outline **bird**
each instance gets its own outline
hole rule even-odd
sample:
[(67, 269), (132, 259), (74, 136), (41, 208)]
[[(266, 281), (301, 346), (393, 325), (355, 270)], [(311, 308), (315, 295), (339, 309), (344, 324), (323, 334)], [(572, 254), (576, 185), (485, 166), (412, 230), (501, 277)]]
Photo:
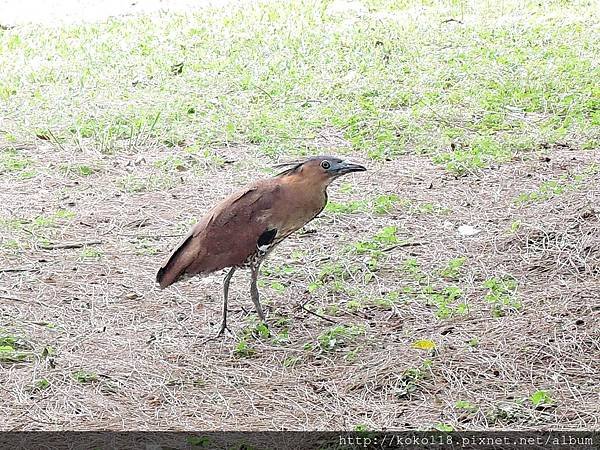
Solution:
[(260, 303), (257, 282), (260, 265), (279, 243), (315, 218), (325, 207), (328, 200), (327, 189), (332, 181), (348, 173), (367, 171), (364, 166), (333, 156), (320, 155), (294, 162), (277, 165), (276, 169), (285, 169), (272, 177), (259, 180), (231, 194), (211, 208), (187, 233), (166, 259), (156, 274), (156, 281), (162, 290), (176, 282), (195, 276), (204, 276), (229, 267), (223, 282), (223, 301), (221, 326), (215, 338), (223, 334), (227, 328), (227, 310), (230, 281), (237, 269), (251, 269), (250, 295), (261, 323), (268, 325)]

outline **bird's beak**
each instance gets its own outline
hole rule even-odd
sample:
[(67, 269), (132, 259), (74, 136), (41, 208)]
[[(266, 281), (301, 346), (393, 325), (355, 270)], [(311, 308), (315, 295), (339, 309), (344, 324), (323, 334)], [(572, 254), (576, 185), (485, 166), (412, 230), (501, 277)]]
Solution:
[(336, 173), (342, 175), (353, 172), (360, 172), (368, 170), (363, 166), (355, 163), (354, 163), (347, 161), (342, 161), (338, 166), (336, 169)]

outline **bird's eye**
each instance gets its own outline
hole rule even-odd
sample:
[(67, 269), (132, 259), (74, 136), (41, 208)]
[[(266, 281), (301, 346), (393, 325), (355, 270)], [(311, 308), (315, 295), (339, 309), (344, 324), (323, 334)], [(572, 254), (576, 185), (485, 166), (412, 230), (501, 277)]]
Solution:
[(326, 160), (323, 160), (320, 165), (324, 170), (328, 170), (331, 166), (330, 162)]

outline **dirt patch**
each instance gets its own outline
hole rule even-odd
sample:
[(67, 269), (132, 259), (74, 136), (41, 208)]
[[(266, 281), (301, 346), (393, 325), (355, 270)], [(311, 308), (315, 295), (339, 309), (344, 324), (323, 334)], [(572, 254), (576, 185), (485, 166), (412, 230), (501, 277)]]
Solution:
[[(518, 203), (519, 194), (537, 191), (543, 182), (565, 176), (566, 183), (593, 163), (594, 152), (556, 151), (549, 162), (534, 156), (483, 171), (479, 176), (455, 178), (422, 157), (408, 156), (382, 163), (369, 163), (369, 176), (356, 175), (346, 180), (354, 189), (331, 188), (331, 200), (338, 203), (390, 194), (402, 199), (383, 215), (364, 210), (350, 214), (326, 213), (278, 249), (263, 271), (262, 293), (275, 333), (287, 329), (287, 340), (245, 338), (253, 353), (240, 353), (238, 345), (250, 320), (247, 274), (233, 278), (230, 324), (239, 337), (202, 344), (220, 320), (221, 274), (180, 284), (161, 292), (153, 284), (156, 268), (189, 224), (224, 194), (263, 174), (269, 162), (247, 147), (223, 149), (211, 160), (162, 148), (149, 148), (143, 156), (83, 154), (42, 144), (18, 150), (37, 172), (24, 178), (20, 172), (5, 172), (0, 182), (3, 260), (0, 275), (2, 334), (22, 339), (22, 361), (4, 361), (0, 367), (4, 385), (0, 393), (4, 430), (65, 429), (350, 429), (362, 424), (374, 429), (422, 428), (445, 422), (458, 429), (585, 428), (598, 422), (597, 382), (600, 371), (598, 252), (599, 175), (592, 173), (565, 191), (542, 200)], [(348, 244), (369, 240), (384, 227), (395, 227), (399, 239), (416, 245), (389, 245), (372, 268), (369, 254), (348, 250)], [(323, 349), (324, 334), (335, 326), (299, 307), (306, 302), (315, 312), (357, 332), (339, 337), (330, 350)], [(447, 316), (440, 317), (440, 299), (455, 287), (462, 292)], [(530, 395), (537, 390), (548, 391), (554, 400), (548, 405), (532, 405)], [(457, 274), (440, 275), (451, 259), (465, 258)], [(414, 348), (417, 339), (435, 342), (435, 352)], [(460, 236), (456, 229), (465, 223), (479, 231), (473, 236)], [(91, 167), (91, 175), (63, 168), (67, 160), (72, 167)], [(383, 307), (376, 302), (394, 292), (399, 294)], [(495, 304), (488, 294), (519, 303)], [(82, 244), (75, 248), (47, 248), (60, 243)], [(457, 401), (468, 401), (473, 408), (457, 408)], [(455, 309), (458, 301), (467, 305), (466, 311)], [(323, 284), (315, 291), (309, 287), (317, 280)], [(290, 274), (277, 272), (282, 267), (290, 267)]]

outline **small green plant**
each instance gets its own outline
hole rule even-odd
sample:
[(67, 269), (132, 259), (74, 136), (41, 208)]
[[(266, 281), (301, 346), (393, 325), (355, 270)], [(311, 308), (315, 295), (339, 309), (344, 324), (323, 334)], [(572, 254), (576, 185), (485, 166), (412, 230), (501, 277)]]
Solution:
[(483, 286), (489, 290), (484, 297), (486, 301), (492, 304), (492, 315), (495, 317), (500, 317), (506, 314), (507, 311), (512, 311), (519, 310), (522, 305), (516, 294), (517, 287), (517, 283), (515, 279), (509, 276), (502, 277), (493, 277), (484, 281)]
[(59, 219), (71, 220), (72, 219), (76, 217), (76, 216), (75, 212), (69, 210), (59, 209), (54, 214), (54, 218)]
[(490, 136), (480, 136), (472, 141), (469, 147), (455, 147), (450, 151), (437, 154), (433, 158), (434, 162), (440, 164), (444, 164), (447, 170), (458, 175), (463, 175), (486, 167), (493, 162), (504, 162), (509, 160), (512, 155), (512, 149), (506, 145), (502, 145), (498, 140)]
[(357, 360), (358, 358), (359, 353), (361, 349), (359, 348), (354, 348), (356, 349), (350, 350), (348, 351), (344, 357), (345, 360), (349, 362), (353, 362)]
[(357, 212), (364, 211), (366, 207), (366, 202), (357, 200), (345, 203), (341, 203), (330, 201), (326, 204), (325, 211), (338, 214), (351, 214)]
[(568, 188), (567, 184), (560, 182), (566, 180), (563, 177), (560, 181), (552, 180), (543, 182), (538, 189), (538, 190), (527, 193), (520, 193), (515, 202), (519, 204), (538, 202), (547, 200), (566, 191)]
[(45, 216), (37, 216), (32, 222), (33, 227), (40, 229), (46, 228), (53, 227), (57, 224), (56, 223), (55, 217)]
[(346, 306), (349, 311), (354, 312), (358, 311), (363, 308), (363, 302), (358, 299), (352, 299), (346, 303)]
[(234, 355), (239, 358), (244, 358), (253, 356), (257, 351), (251, 347), (248, 343), (246, 338), (244, 337), (239, 340), (234, 349)]
[(261, 274), (264, 275), (271, 276), (286, 277), (296, 272), (296, 270), (294, 267), (287, 265), (265, 265), (261, 270)]
[(32, 352), (32, 347), (24, 338), (12, 335), (0, 335), (0, 363), (15, 363), (29, 361), (34, 356)]
[(279, 294), (283, 294), (285, 292), (286, 288), (287, 287), (283, 284), (277, 281), (272, 281), (270, 284), (271, 289), (272, 289)]
[(318, 346), (322, 351), (331, 351), (338, 348), (347, 346), (351, 342), (358, 336), (364, 333), (364, 327), (356, 325), (347, 326), (345, 325), (336, 325), (318, 336), (317, 340)]
[(397, 237), (397, 226), (386, 226), (379, 231), (374, 237), (374, 241), (380, 244), (388, 245), (392, 245), (398, 243), (399, 239)]
[(36, 380), (32, 385), (29, 386), (29, 390), (32, 392), (39, 392), (48, 389), (50, 386), (50, 382), (46, 379), (44, 378)]
[(353, 200), (345, 203), (341, 203), (330, 201), (327, 205), (325, 209), (328, 212), (342, 214), (349, 214), (371, 210), (377, 214), (382, 215), (390, 213), (401, 201), (400, 197), (395, 194), (383, 194), (375, 197), (371, 200)]
[(424, 278), (425, 276), (422, 271), (419, 261), (415, 258), (408, 258), (403, 261), (401, 268), (406, 272), (413, 278), (417, 280)]
[(85, 177), (90, 176), (97, 172), (98, 169), (88, 165), (81, 165), (65, 164), (60, 167), (60, 170), (68, 176), (75, 175), (73, 176)]
[(384, 310), (388, 310), (392, 309), (395, 304), (399, 302), (400, 298), (400, 293), (397, 291), (390, 291), (382, 297), (375, 298), (372, 302), (376, 307)]
[(9, 345), (0, 345), (0, 363), (12, 363), (21, 362), (29, 360), (32, 356), (31, 352), (26, 352), (20, 351)]
[(310, 293), (314, 292), (324, 286), (327, 286), (328, 290), (335, 292), (345, 292), (348, 288), (346, 281), (351, 280), (356, 272), (356, 269), (338, 262), (330, 262), (321, 266), (316, 280), (312, 281), (308, 286), (308, 290)]
[(290, 255), (293, 260), (296, 261), (302, 260), (306, 254), (306, 252), (302, 250), (293, 250)]
[(82, 249), (80, 253), (80, 257), (84, 259), (96, 259), (100, 258), (103, 254), (101, 251), (95, 248), (86, 246)]
[(167, 156), (166, 158), (154, 161), (153, 166), (166, 173), (173, 172), (180, 172), (188, 170), (189, 168), (188, 164), (181, 158), (174, 156)]
[(340, 192), (344, 193), (348, 193), (346, 194), (353, 192), (354, 188), (353, 184), (348, 182), (342, 182), (339, 188)]
[(452, 425), (445, 423), (444, 423), (441, 422), (434, 425), (434, 429), (438, 431), (445, 432), (450, 432), (454, 431), (454, 427)]
[(520, 220), (516, 220), (512, 222), (511, 223), (509, 229), (509, 233), (512, 234), (516, 233), (521, 227), (522, 225), (522, 221)]
[(421, 214), (443, 214), (447, 213), (451, 211), (450, 209), (437, 204), (429, 203), (419, 203), (410, 205), (410, 211), (414, 213)]
[(82, 369), (82, 370), (77, 371), (72, 373), (72, 377), (77, 381), (80, 383), (85, 384), (94, 382), (98, 381), (98, 376), (96, 373)]
[(246, 319), (247, 325), (243, 328), (242, 333), (242, 337), (248, 339), (257, 337), (262, 338), (266, 338), (270, 337), (270, 331), (267, 325), (259, 320), (256, 315), (249, 315)]
[(307, 287), (308, 292), (312, 294), (313, 293), (323, 287), (323, 283), (321, 280), (317, 280), (317, 281), (310, 282), (308, 286)]
[(461, 289), (455, 286), (448, 286), (440, 290), (426, 285), (422, 290), (422, 295), (426, 298), (428, 303), (437, 306), (436, 316), (440, 319), (445, 319), (457, 315), (465, 315), (468, 311), (468, 306), (465, 302), (457, 303), (457, 301), (464, 295)]
[(529, 398), (532, 404), (537, 407), (540, 407), (552, 405), (554, 402), (549, 392), (545, 390), (537, 390)]
[(300, 361), (300, 357), (294, 356), (292, 357), (286, 357), (288, 358), (284, 359), (283, 364), (284, 367), (295, 367)]
[(266, 324), (262, 323), (260, 323), (255, 326), (254, 333), (260, 337), (264, 338), (268, 338), (270, 336), (270, 332), (269, 329)]
[(459, 410), (461, 410), (469, 412), (473, 412), (477, 410), (477, 407), (470, 402), (465, 400), (458, 400), (455, 404), (455, 408)]
[(136, 244), (136, 254), (141, 255), (145, 255), (149, 256), (156, 255), (161, 250), (156, 246), (155, 241), (147, 239), (140, 239)]
[(12, 172), (17, 173), (22, 172), (29, 168), (32, 163), (30, 159), (26, 157), (20, 155), (16, 150), (12, 149), (0, 151), (0, 174)]
[(372, 208), (375, 213), (381, 215), (390, 213), (396, 206), (398, 204), (402, 202), (399, 196), (395, 194), (389, 194), (387, 195), (379, 195), (374, 199)]
[(419, 383), (429, 377), (432, 365), (432, 361), (429, 359), (425, 359), (419, 367), (409, 368), (403, 371), (398, 381), (394, 387), (394, 395), (400, 399), (410, 399), (413, 393), (417, 391), (419, 387)]
[(476, 337), (472, 337), (467, 343), (470, 347), (475, 348), (479, 346), (479, 339)]
[(440, 271), (440, 275), (445, 278), (451, 280), (455, 280), (459, 278), (460, 271), (467, 259), (466, 257), (460, 257), (449, 260), (446, 264)]
[(357, 242), (353, 245), (354, 251), (358, 254), (371, 253), (375, 253), (379, 252), (379, 245), (375, 242), (367, 241), (363, 241), (361, 242)]

